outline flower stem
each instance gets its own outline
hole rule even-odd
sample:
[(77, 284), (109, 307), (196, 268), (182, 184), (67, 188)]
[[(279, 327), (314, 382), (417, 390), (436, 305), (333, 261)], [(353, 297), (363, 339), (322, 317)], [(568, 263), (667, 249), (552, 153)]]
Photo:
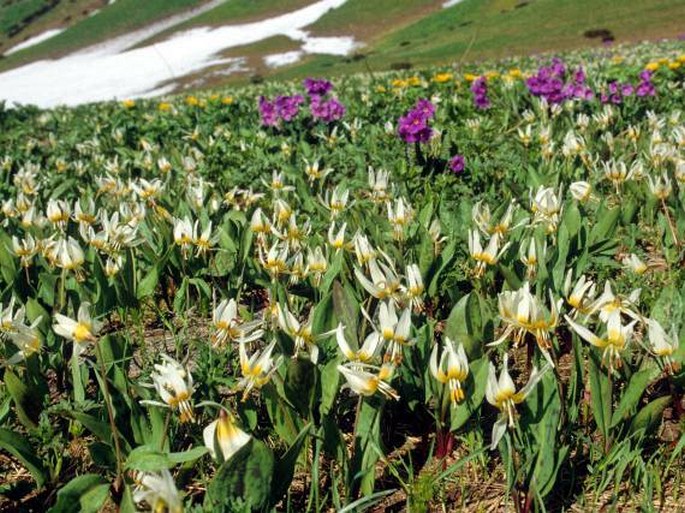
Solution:
[(102, 390), (108, 414), (114, 444), (116, 459), (116, 479), (114, 485), (115, 491), (118, 491), (122, 482), (122, 456), (119, 438), (119, 434), (115, 423), (111, 397), (107, 381), (106, 370), (102, 353), (99, 343), (97, 341), (95, 345), (97, 359), (99, 363), (102, 380)]
[(674, 243), (679, 248), (680, 244), (676, 234), (676, 229), (672, 220), (667, 206), (664, 197), (661, 201), (665, 216), (669, 226)]

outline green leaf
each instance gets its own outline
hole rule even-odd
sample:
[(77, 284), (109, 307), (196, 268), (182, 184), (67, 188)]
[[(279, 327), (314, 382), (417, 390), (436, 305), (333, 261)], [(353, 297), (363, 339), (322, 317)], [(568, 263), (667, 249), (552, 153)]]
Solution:
[(639, 431), (643, 431), (648, 435), (653, 433), (661, 423), (663, 412), (670, 403), (672, 399), (670, 395), (653, 400), (640, 410), (634, 418), (629, 429), (630, 433), (635, 433)]
[(591, 350), (589, 361), (589, 376), (591, 396), (591, 405), (596, 424), (598, 428), (606, 440), (609, 436), (612, 406), (612, 395), (611, 384), (605, 372), (601, 367), (595, 350)]
[(321, 371), (320, 379), (321, 383), (321, 395), (320, 412), (322, 416), (328, 414), (333, 406), (339, 389), (340, 372), (336, 369), (340, 361), (337, 357), (326, 364)]
[(171, 468), (177, 464), (196, 460), (200, 458), (208, 452), (207, 448), (203, 446), (199, 446), (183, 452), (165, 453), (148, 446), (142, 446), (136, 448), (129, 453), (125, 466), (128, 469), (152, 472)]
[(358, 341), (357, 335), (358, 321), (358, 313), (361, 307), (347, 287), (343, 288), (339, 281), (335, 281), (333, 285), (333, 305), (334, 311), (338, 319), (344, 326), (345, 336), (349, 343), (356, 344)]
[(463, 344), (469, 360), (479, 359), (483, 352), (484, 344), (492, 338), (492, 325), (489, 312), (486, 304), (474, 290), (460, 299), (453, 308), (446, 322), (445, 334), (454, 341)]
[(263, 510), (267, 508), (271, 496), (272, 482), (274, 475), (274, 458), (270, 450), (260, 441), (253, 438), (228, 460), (220, 466), (208, 487), (204, 505), (206, 509), (211, 511), (231, 513), (235, 510), (234, 506), (237, 500), (241, 500), (243, 505), (253, 510)]
[(29, 471), (36, 481), (37, 486), (40, 488), (46, 481), (45, 470), (41, 461), (34, 451), (27, 440), (17, 433), (8, 430), (0, 427), (0, 447), (16, 457)]
[(274, 475), (278, 478), (273, 480), (270, 502), (272, 506), (279, 502), (283, 497), (289, 488), (292, 481), (297, 461), (311, 428), (311, 422), (303, 428), (294, 442), (283, 455), (275, 462)]
[(659, 371), (656, 367), (640, 370), (632, 375), (628, 384), (622, 395), (618, 406), (613, 414), (610, 427), (615, 427), (623, 421), (631, 418), (633, 409), (636, 407), (646, 388), (649, 383), (658, 376)]
[(339, 275), (342, 269), (342, 265), (344, 256), (344, 251), (338, 251), (333, 258), (330, 266), (324, 275), (322, 279), (321, 284), (319, 289), (321, 294), (324, 295), (327, 293), (336, 277)]
[(616, 228), (621, 210), (619, 207), (608, 209), (603, 202), (596, 212), (597, 223), (592, 228), (590, 234), (590, 243), (593, 244), (604, 239), (611, 238)]
[(316, 389), (316, 376), (315, 372), (316, 368), (309, 360), (304, 360), (297, 358), (293, 358), (288, 361), (286, 369), (286, 373), (284, 381), (284, 391), (287, 398), (297, 409), (304, 418), (309, 418), (315, 389)]
[(42, 401), (37, 396), (35, 387), (30, 388), (12, 371), (8, 369), (5, 372), (4, 379), (6, 387), (15, 404), (15, 410), (20, 421), (28, 428), (36, 428), (39, 417)]
[(159, 274), (157, 266), (152, 266), (148, 272), (142, 280), (138, 282), (137, 287), (136, 296), (139, 300), (149, 296), (153, 295), (158, 284), (159, 280)]
[(73, 479), (57, 492), (57, 500), (54, 506), (47, 513), (73, 513), (77, 512), (84, 513), (96, 513), (100, 511), (109, 493), (109, 485), (103, 477), (97, 474), (86, 474)]

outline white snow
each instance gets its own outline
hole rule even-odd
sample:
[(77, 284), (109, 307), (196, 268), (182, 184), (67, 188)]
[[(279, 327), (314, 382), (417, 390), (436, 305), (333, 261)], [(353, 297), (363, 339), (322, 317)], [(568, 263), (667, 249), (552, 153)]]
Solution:
[(287, 65), (292, 64), (300, 60), (303, 55), (303, 51), (296, 50), (282, 53), (268, 55), (264, 57), (264, 61), (266, 65), (273, 68)]
[(463, 1), (464, 0), (446, 0), (442, 5), (443, 8), (448, 8), (458, 4), (459, 3)]
[(15, 53), (19, 51), (38, 44), (51, 38), (64, 31), (62, 27), (45, 31), (38, 35), (28, 39), (19, 44), (12, 47), (3, 54), (8, 55)]
[(345, 49), (351, 49), (354, 44), (351, 38), (310, 38), (302, 29), (315, 22), (327, 12), (344, 4), (346, 0), (320, 0), (298, 10), (258, 22), (212, 28), (204, 27), (183, 32), (165, 41), (135, 49), (129, 49), (150, 36), (151, 27), (159, 32), (160, 23), (148, 28), (143, 38), (139, 31), (53, 61), (47, 60), (35, 62), (0, 74), (0, 98), (8, 102), (28, 103), (47, 108), (59, 105), (75, 105), (97, 101), (140, 97), (169, 92), (172, 84), (179, 78), (209, 67), (235, 63), (235, 59), (222, 59), (218, 54), (227, 49), (249, 44), (280, 35), (293, 36), (303, 42), (303, 51), (316, 53), (324, 51), (339, 54)]
[(304, 52), (308, 53), (317, 54), (348, 55), (357, 45), (352, 37), (307, 37), (304, 41), (302, 48)]

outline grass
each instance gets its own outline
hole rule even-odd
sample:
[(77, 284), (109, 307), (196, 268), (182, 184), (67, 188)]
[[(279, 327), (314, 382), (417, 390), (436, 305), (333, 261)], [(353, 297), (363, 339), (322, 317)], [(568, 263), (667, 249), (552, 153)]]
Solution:
[(213, 26), (230, 23), (245, 23), (287, 13), (310, 4), (310, 0), (231, 0), (208, 11), (157, 35), (143, 42), (139, 46), (143, 46), (166, 39), (173, 33), (201, 26)]
[(71, 52), (145, 26), (163, 18), (181, 12), (198, 5), (197, 0), (119, 0), (105, 8), (95, 16), (89, 16), (77, 22), (67, 30), (45, 42), (28, 48), (22, 51), (0, 60), (0, 70), (4, 70), (39, 59), (59, 57)]
[[(677, 36), (682, 29), (683, 2), (679, 0), (662, 0), (647, 2), (640, 0), (533, 0), (521, 7), (523, 3), (512, 0), (499, 0), (487, 2), (480, 0), (467, 0), (453, 7), (430, 14), (409, 25), (393, 30), (361, 50), (367, 57), (364, 62), (328, 56), (312, 56), (291, 67), (275, 70), (271, 76), (282, 79), (297, 78), (313, 74), (341, 74), (364, 71), (369, 68), (376, 70), (386, 70), (396, 63), (408, 63), (414, 66), (451, 63), (461, 59), (470, 61), (597, 45), (602, 42), (583, 36), (585, 31), (595, 29), (610, 29), (617, 42)], [(325, 16), (315, 27), (317, 31), (344, 23), (351, 15), (342, 13), (342, 8)], [(349, 25), (351, 31), (347, 35), (355, 35), (353, 26)]]

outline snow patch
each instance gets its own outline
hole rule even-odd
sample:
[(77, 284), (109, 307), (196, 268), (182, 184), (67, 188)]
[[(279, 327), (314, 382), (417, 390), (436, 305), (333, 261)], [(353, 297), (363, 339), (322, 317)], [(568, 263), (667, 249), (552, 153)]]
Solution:
[(462, 2), (464, 0), (446, 0), (442, 5), (443, 8), (448, 8), (458, 4)]
[[(208, 67), (227, 63), (226, 59), (217, 59), (218, 54), (227, 49), (257, 42), (274, 36), (295, 34), (315, 22), (330, 10), (342, 6), (346, 0), (320, 0), (305, 7), (289, 13), (257, 22), (213, 28), (204, 27), (182, 32), (167, 40), (140, 48), (129, 48), (142, 40), (139, 31), (53, 61), (49, 60), (38, 61), (0, 74), (0, 98), (9, 102), (29, 103), (47, 108), (59, 105), (75, 105), (98, 101), (139, 97), (163, 90), (168, 92), (170, 83)], [(339, 38), (309, 38), (305, 32), (304, 51), (342, 51), (341, 47), (334, 48), (333, 39), (342, 44)], [(351, 38), (343, 38), (348, 48)], [(155, 24), (156, 30), (161, 24)]]
[(267, 66), (274, 68), (283, 66), (295, 63), (301, 59), (303, 55), (302, 51), (297, 50), (276, 54), (268, 55), (264, 57), (264, 61)]
[(28, 39), (21, 43), (12, 47), (4, 53), (5, 56), (10, 55), (24, 49), (34, 46), (55, 36), (64, 31), (66, 29), (60, 28), (48, 30), (38, 35)]

